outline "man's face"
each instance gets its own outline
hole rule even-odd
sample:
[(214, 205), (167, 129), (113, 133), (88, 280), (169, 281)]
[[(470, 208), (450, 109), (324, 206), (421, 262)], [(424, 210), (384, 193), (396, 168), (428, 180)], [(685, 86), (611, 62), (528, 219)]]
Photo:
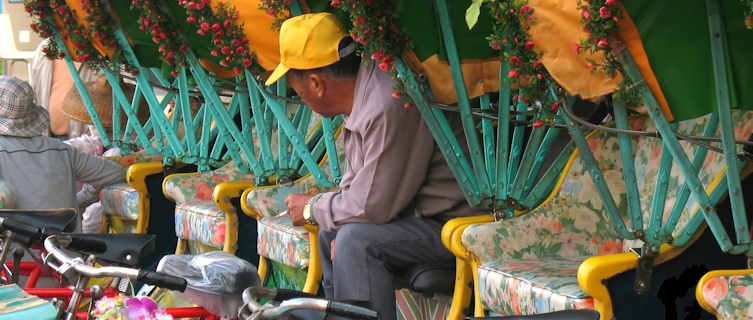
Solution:
[(301, 99), (315, 112), (325, 117), (332, 117), (338, 115), (330, 100), (328, 95), (332, 93), (333, 88), (329, 87), (332, 83), (329, 78), (318, 73), (306, 73), (302, 74), (292, 73), (287, 76), (288, 86), (294, 89)]

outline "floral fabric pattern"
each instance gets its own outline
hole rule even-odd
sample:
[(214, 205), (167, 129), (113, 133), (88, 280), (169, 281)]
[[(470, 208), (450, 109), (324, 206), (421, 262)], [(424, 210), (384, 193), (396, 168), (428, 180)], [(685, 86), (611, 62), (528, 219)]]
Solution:
[(258, 235), (257, 248), (259, 255), (292, 267), (300, 268), (304, 268), (308, 267), (310, 250), (309, 243), (309, 233), (301, 227), (294, 227), (289, 215), (285, 214), (263, 219), (258, 221)]
[(119, 217), (115, 216), (106, 216), (107, 226), (108, 233), (112, 233), (125, 234), (135, 233), (137, 225), (137, 221), (133, 220), (124, 220)]
[(139, 214), (139, 195), (136, 190), (126, 183), (121, 183), (105, 187), (102, 191), (100, 195), (103, 210), (106, 215), (117, 216), (129, 220), (138, 220)]
[(703, 284), (702, 290), (703, 298), (708, 305), (713, 309), (720, 319), (753, 319), (753, 275), (750, 274), (746, 275), (742, 275), (726, 276), (711, 278)]
[[(591, 256), (622, 252), (626, 247), (641, 246), (635, 241), (624, 241), (617, 234), (608, 217), (588, 171), (579, 156), (573, 163), (555, 197), (525, 215), (495, 223), (472, 226), (466, 229), (461, 241), (481, 262), (479, 269), (479, 288), (482, 301), (487, 308), (503, 314), (527, 314), (577, 308), (593, 308), (593, 301), (578, 286), (576, 275), (581, 262)], [(619, 143), (616, 135), (598, 132), (588, 139), (588, 143), (626, 225), (627, 215), (626, 187), (623, 178)], [(662, 141), (656, 138), (642, 137), (632, 139), (635, 165), (644, 225), (648, 225), (662, 150)], [(699, 173), (700, 180), (707, 188), (725, 166), (721, 153), (709, 152)], [(663, 212), (663, 222), (667, 219), (677, 199), (677, 194), (684, 183), (684, 177), (675, 164), (671, 171)], [(736, 139), (746, 139), (753, 131), (753, 112), (733, 111)], [(679, 122), (676, 130), (683, 135), (701, 135), (709, 116)], [(686, 225), (697, 209), (697, 203), (692, 196), (684, 205), (681, 217), (675, 229), (675, 235)], [(629, 124), (635, 130), (656, 131), (653, 121), (645, 117), (632, 119)], [(685, 153), (692, 159), (696, 146), (682, 142)]]
[(579, 266), (588, 256), (584, 257), (512, 260), (507, 261), (503, 264), (495, 263), (487, 263), (479, 266), (479, 291), (485, 308), (504, 314), (524, 315), (548, 312), (567, 309), (593, 308), (593, 301), (580, 287), (575, 276)]
[(249, 174), (242, 173), (235, 163), (231, 161), (222, 167), (212, 171), (204, 173), (180, 174), (166, 177), (164, 183), (164, 189), (167, 196), (178, 204), (194, 199), (206, 201), (212, 201), (213, 189), (220, 183), (232, 181), (253, 181), (255, 175), (248, 173)]
[(127, 155), (121, 156), (118, 161), (122, 167), (127, 167), (136, 163), (158, 162), (162, 162), (162, 154), (148, 154), (144, 151), (141, 151), (133, 153)]
[(440, 295), (435, 295), (430, 297), (420, 293), (414, 292), (408, 289), (395, 290), (397, 320), (442, 320), (447, 319), (452, 299), (448, 296)]
[(224, 212), (217, 207), (213, 201), (206, 201), (198, 199), (194, 199), (176, 205), (175, 214), (175, 231), (177, 236), (182, 239), (196, 241), (215, 248), (222, 249), (225, 240), (226, 220)]

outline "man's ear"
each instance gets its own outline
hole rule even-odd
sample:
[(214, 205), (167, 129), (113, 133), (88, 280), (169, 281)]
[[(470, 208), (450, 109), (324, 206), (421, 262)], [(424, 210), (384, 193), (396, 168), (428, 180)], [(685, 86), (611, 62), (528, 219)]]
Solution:
[(326, 90), (326, 83), (324, 77), (319, 73), (315, 72), (311, 72), (306, 75), (306, 81), (309, 87), (309, 89), (313, 96), (320, 99), (324, 97)]

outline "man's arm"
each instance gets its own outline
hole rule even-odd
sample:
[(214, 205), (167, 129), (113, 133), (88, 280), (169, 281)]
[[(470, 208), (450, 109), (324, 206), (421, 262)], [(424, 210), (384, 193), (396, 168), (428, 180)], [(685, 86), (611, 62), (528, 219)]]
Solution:
[(116, 162), (81, 152), (70, 146), (66, 145), (73, 167), (74, 172), (76, 175), (76, 180), (91, 184), (97, 189), (99, 189), (112, 184), (125, 182), (125, 169)]
[(313, 206), (314, 219), (326, 230), (335, 230), (339, 225), (347, 223), (369, 223), (380, 224), (390, 221), (406, 209), (424, 182), (432, 155), (434, 144), (432, 136), (423, 123), (417, 110), (404, 108), (400, 105), (391, 105), (385, 111), (374, 116), (361, 132), (363, 166), (355, 172), (349, 185), (337, 192), (324, 193)]

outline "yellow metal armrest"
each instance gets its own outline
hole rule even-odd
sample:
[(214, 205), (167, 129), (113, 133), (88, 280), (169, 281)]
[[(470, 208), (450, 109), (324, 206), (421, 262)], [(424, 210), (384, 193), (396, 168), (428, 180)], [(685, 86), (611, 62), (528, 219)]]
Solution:
[(162, 173), (164, 167), (161, 162), (147, 162), (145, 163), (137, 163), (130, 166), (127, 170), (126, 175), (126, 179), (129, 185), (141, 193), (141, 192), (146, 193), (147, 192), (145, 180), (147, 176), (155, 174)]
[(230, 200), (237, 197), (240, 197), (244, 190), (254, 186), (252, 182), (245, 182), (236, 181), (232, 182), (225, 182), (221, 183), (214, 188), (213, 197), (215, 204), (225, 213), (226, 221), (226, 233), (223, 248), (225, 252), (235, 253), (238, 236), (238, 218), (237, 213)]
[(139, 199), (139, 208), (137, 224), (135, 232), (143, 234), (147, 231), (150, 212), (150, 203), (145, 178), (150, 175), (161, 173), (163, 169), (163, 166), (161, 162), (148, 162), (144, 163), (137, 163), (128, 167), (126, 174), (126, 182), (137, 191)]
[(462, 231), (470, 225), (488, 223), (494, 222), (494, 218), (488, 214), (483, 215), (455, 218), (450, 220), (443, 226), (441, 234), (442, 243), (454, 254), (458, 257), (463, 259), (467, 259), (467, 252), (460, 242), (460, 239), (462, 235)]

